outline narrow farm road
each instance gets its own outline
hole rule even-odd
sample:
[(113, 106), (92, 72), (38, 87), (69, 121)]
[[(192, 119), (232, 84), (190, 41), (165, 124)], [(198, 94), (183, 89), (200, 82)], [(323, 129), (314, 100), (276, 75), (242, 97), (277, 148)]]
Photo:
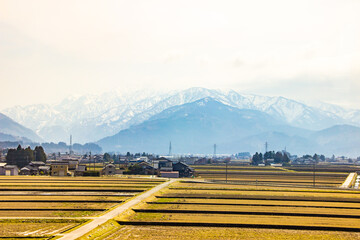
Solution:
[(65, 234), (60, 238), (58, 239), (65, 240), (74, 240), (84, 235), (90, 231), (94, 229), (100, 225), (122, 213), (145, 199), (149, 197), (153, 194), (166, 187), (170, 184), (178, 180), (174, 179), (171, 179), (173, 180), (168, 181), (157, 186), (139, 195), (133, 199), (130, 200), (120, 205), (116, 208), (109, 212), (101, 216), (94, 218), (94, 220), (85, 225), (84, 225), (79, 228), (75, 230)]

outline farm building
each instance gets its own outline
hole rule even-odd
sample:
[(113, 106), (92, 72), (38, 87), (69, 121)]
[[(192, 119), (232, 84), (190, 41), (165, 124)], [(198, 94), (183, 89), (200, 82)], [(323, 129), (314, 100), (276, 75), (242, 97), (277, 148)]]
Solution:
[(40, 161), (35, 161), (31, 162), (26, 166), (20, 169), (19, 175), (38, 175), (39, 173), (39, 169), (41, 166), (45, 166), (45, 163)]
[(83, 176), (84, 173), (87, 169), (86, 165), (77, 165), (79, 166), (75, 169), (74, 174), (74, 176)]
[(18, 167), (15, 165), (8, 165), (5, 163), (1, 163), (0, 166), (0, 175), (13, 176), (14, 176), (18, 175), (19, 171)]
[(38, 168), (34, 166), (28, 165), (24, 167), (20, 169), (20, 170), (19, 174), (22, 175), (38, 175)]
[(144, 161), (143, 162), (139, 162), (141, 163), (137, 164), (143, 168), (143, 174), (148, 175), (152, 174), (152, 175), (156, 173), (156, 171), (154, 167), (150, 164)]
[(65, 158), (60, 161), (65, 162), (69, 163), (68, 164), (68, 170), (71, 171), (75, 171), (75, 170), (79, 164), (79, 160), (74, 158)]
[(167, 159), (162, 157), (163, 158), (161, 158), (154, 160), (154, 165), (155, 169), (158, 169), (160, 171), (172, 171), (173, 169), (173, 165), (171, 160)]
[(194, 171), (193, 168), (192, 168), (188, 165), (187, 164), (182, 162), (177, 162), (179, 163), (173, 164), (173, 171), (178, 171), (179, 173), (179, 177), (190, 177), (194, 175)]
[(68, 174), (68, 163), (66, 162), (52, 162), (51, 165), (51, 176), (67, 176)]
[(38, 168), (39, 172), (39, 175), (49, 175), (50, 173), (50, 166), (39, 166), (39, 170)]
[(114, 164), (108, 164), (102, 169), (101, 174), (104, 175), (115, 175), (116, 173), (116, 168)]

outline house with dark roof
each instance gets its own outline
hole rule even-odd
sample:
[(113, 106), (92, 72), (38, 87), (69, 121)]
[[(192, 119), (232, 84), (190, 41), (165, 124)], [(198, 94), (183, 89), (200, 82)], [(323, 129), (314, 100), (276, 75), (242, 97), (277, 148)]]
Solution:
[(190, 166), (185, 163), (181, 162), (179, 162), (174, 164), (173, 165), (173, 171), (178, 171), (179, 173), (179, 177), (192, 177), (194, 174), (194, 169), (190, 167)]
[(38, 171), (39, 169), (39, 175), (49, 175), (50, 173), (50, 168), (51, 170), (50, 166), (39, 166)]
[[(40, 161), (32, 161), (26, 166), (20, 169), (19, 175), (39, 175), (39, 168), (45, 166), (45, 163)], [(49, 167), (48, 167), (49, 169), (51, 168)], [(44, 173), (44, 168), (43, 171)], [(48, 170), (47, 172), (49, 172)], [(43, 173), (42, 175), (44, 175)]]
[(160, 158), (156, 159), (155, 159), (153, 163), (154, 163), (154, 168), (158, 170), (159, 171), (173, 171), (173, 162), (170, 160), (163, 157)]

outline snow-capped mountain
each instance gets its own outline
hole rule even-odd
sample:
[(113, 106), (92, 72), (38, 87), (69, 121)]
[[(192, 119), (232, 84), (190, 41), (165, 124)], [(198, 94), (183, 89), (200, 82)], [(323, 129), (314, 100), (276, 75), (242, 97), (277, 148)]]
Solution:
[(174, 153), (195, 153), (212, 154), (213, 144), (217, 144), (219, 153), (231, 153), (245, 151), (255, 152), (264, 150), (264, 142), (268, 141), (273, 149), (279, 150), (286, 148), (297, 154), (322, 153), (330, 156), (334, 154), (339, 155), (356, 156), (360, 155), (360, 128), (348, 125), (338, 125), (319, 131), (313, 131), (291, 126), (284, 121), (279, 120), (261, 111), (235, 108), (208, 97), (193, 102), (168, 108), (140, 124), (132, 126), (112, 136), (104, 138), (97, 142), (105, 151), (132, 152), (151, 152), (163, 154), (167, 153), (169, 141), (171, 141)]
[(42, 104), (5, 109), (3, 112), (23, 125), (33, 130), (46, 141), (66, 141), (72, 133), (74, 141), (81, 143), (96, 141), (104, 137), (112, 135), (131, 126), (142, 123), (157, 114), (171, 107), (193, 102), (203, 98), (210, 97), (226, 105), (240, 109), (258, 110), (268, 114), (274, 118), (283, 121), (292, 126), (315, 130), (323, 129), (338, 124), (359, 124), (360, 111), (333, 108), (325, 107), (312, 107), (299, 102), (281, 97), (271, 97), (240, 93), (232, 90), (225, 91), (202, 88), (190, 88), (190, 89), (167, 92), (139, 91), (135, 92), (117, 91), (96, 95), (74, 96), (66, 98), (59, 104), (51, 105)]
[(168, 108), (160, 113), (153, 116), (142, 123), (121, 131), (116, 135), (102, 139), (97, 143), (108, 151), (118, 151), (123, 152), (130, 151), (134, 152), (143, 151), (163, 153), (166, 151), (168, 142), (172, 141), (173, 145), (176, 146), (176, 151), (182, 153), (204, 153), (212, 151), (212, 145), (216, 143), (224, 147), (226, 144), (233, 151), (242, 147), (246, 148), (249, 145), (237, 145), (229, 142), (265, 132), (277, 130), (281, 131), (285, 129), (288, 133), (292, 133), (298, 132), (296, 128), (287, 126), (285, 122), (276, 120), (268, 114), (257, 110), (241, 109), (235, 108), (224, 104), (209, 97), (192, 102)]

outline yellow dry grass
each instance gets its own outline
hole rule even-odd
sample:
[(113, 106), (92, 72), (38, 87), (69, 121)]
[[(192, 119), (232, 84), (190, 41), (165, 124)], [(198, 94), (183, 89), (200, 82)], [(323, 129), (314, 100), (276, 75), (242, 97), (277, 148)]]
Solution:
[(315, 226), (338, 227), (349, 227), (360, 228), (360, 221), (352, 219), (334, 218), (315, 217), (279, 216), (244, 215), (220, 214), (202, 214), (168, 213), (136, 213), (127, 218), (127, 220), (134, 221), (165, 222), (173, 222), (204, 223), (239, 224), (271, 225), (285, 225), (308, 226)]
[(241, 239), (252, 240), (264, 239), (291, 240), (298, 240), (302, 239), (315, 240), (329, 240), (352, 239), (360, 239), (360, 233), (327, 232), (321, 231), (306, 231), (284, 230), (238, 228), (193, 227), (173, 227), (151, 226), (122, 226), (108, 236), (98, 239), (115, 240), (128, 240), (133, 239), (146, 240), (150, 239), (163, 240), (189, 240), (200, 239), (204, 240), (233, 239), (237, 240)]

